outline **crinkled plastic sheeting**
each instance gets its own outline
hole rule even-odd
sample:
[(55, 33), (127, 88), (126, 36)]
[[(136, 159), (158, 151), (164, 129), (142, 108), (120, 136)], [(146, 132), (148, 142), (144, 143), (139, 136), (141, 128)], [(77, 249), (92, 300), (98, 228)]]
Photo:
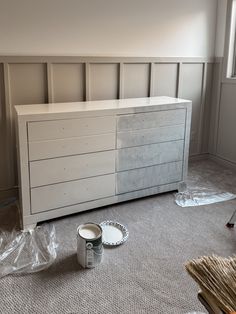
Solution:
[(43, 270), (47, 268), (55, 261), (56, 257), (56, 250), (57, 246), (55, 229), (54, 225), (48, 225), (39, 226), (34, 229), (26, 231), (18, 231), (8, 232), (0, 230), (0, 278), (12, 273), (30, 273), (37, 272)]
[(219, 189), (219, 183), (216, 183), (211, 180), (211, 172), (209, 169), (205, 169), (204, 174), (200, 174), (195, 173), (188, 179), (187, 184), (183, 182), (179, 187), (179, 193), (175, 193), (175, 200), (176, 204), (183, 207), (206, 205), (226, 201), (236, 198), (236, 195)]
[(211, 204), (224, 201), (230, 200), (236, 198), (236, 195), (228, 192), (216, 191), (208, 189), (204, 189), (195, 190), (191, 190), (191, 189), (181, 192), (175, 194), (175, 200), (176, 204), (182, 207), (198, 206), (203, 205)]

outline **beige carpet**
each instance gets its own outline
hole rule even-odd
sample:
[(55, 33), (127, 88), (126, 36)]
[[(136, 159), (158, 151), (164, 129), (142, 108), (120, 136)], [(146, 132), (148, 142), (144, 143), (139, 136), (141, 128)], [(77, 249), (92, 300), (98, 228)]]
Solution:
[[(199, 207), (181, 208), (174, 203), (173, 193), (166, 193), (161, 195), (138, 200), (58, 219), (51, 222), (55, 224), (59, 246), (57, 262), (47, 270), (39, 273), (22, 276), (8, 276), (0, 280), (0, 313), (6, 314), (23, 313), (106, 313), (110, 314), (127, 313), (148, 313), (183, 314), (193, 310), (205, 312), (197, 298), (198, 287), (184, 269), (183, 264), (186, 260), (203, 255), (215, 254), (223, 256), (233, 255), (236, 251), (236, 230), (229, 230), (225, 228), (225, 224), (236, 207), (236, 200)], [(82, 270), (76, 261), (76, 227), (80, 224), (88, 221), (99, 222), (106, 220), (116, 220), (127, 225), (130, 232), (130, 237), (126, 244), (114, 249), (106, 249), (103, 263), (95, 269), (89, 270)], [(191, 163), (189, 176), (190, 182), (196, 181), (236, 193), (236, 173), (208, 161)], [(0, 223), (6, 227), (8, 216), (11, 224), (15, 224), (16, 216), (12, 207), (8, 212), (1, 210), (0, 215)]]

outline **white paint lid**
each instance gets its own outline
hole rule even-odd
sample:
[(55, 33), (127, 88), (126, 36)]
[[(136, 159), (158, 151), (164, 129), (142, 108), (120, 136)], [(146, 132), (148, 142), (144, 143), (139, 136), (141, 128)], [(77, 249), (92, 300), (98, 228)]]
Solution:
[(105, 221), (101, 223), (100, 224), (100, 225), (102, 229), (102, 241), (104, 245), (109, 246), (115, 246), (119, 245), (123, 243), (128, 239), (129, 233), (126, 227), (123, 225), (117, 222), (111, 221)]

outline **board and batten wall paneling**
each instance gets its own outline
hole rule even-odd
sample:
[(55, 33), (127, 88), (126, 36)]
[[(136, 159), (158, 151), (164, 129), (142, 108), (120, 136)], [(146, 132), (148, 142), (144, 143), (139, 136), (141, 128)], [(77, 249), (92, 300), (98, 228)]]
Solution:
[(222, 59), (214, 63), (213, 68), (212, 86), (211, 103), (210, 118), (209, 122), (210, 124), (209, 145), (208, 150), (210, 154), (214, 155), (216, 154), (217, 140), (218, 133), (219, 111), (220, 102), (221, 84), (222, 60)]
[(207, 137), (209, 132), (207, 122), (210, 109), (209, 102), (210, 79), (214, 58), (184, 58), (108, 57), (51, 57), (0, 57), (0, 101), (1, 109), (0, 113), (1, 131), (0, 137), (2, 153), (0, 157), (0, 199), (2, 190), (17, 186), (16, 159), (13, 114), (13, 106), (17, 104), (32, 104), (52, 102), (64, 102), (138, 97), (155, 96), (175, 96), (193, 100), (192, 135), (191, 154), (206, 152), (208, 143)]
[(6, 121), (5, 102), (4, 81), (4, 73), (3, 64), (0, 64), (0, 189), (4, 187), (9, 187), (10, 183), (9, 181), (9, 177), (7, 165), (8, 165), (6, 151), (7, 153), (7, 147), (6, 126)]
[(8, 138), (7, 136), (9, 155), (9, 160), (11, 172), (11, 181), (14, 182), (14, 186), (17, 185), (17, 177), (16, 150), (15, 132), (14, 123), (14, 110), (12, 106), (22, 104), (30, 104), (45, 103), (48, 101), (47, 84), (47, 71), (45, 63), (10, 63), (6, 68), (8, 79), (7, 85), (8, 99), (8, 111), (10, 116), (11, 122), (10, 120), (7, 127), (8, 131)]
[(51, 79), (52, 91), (51, 98), (52, 102), (66, 102), (85, 101), (85, 64), (81, 63), (75, 64), (77, 63), (71, 63), (65, 64), (55, 63), (48, 66), (51, 66), (51, 77), (48, 79)]
[(203, 64), (186, 63), (182, 65), (182, 84), (180, 96), (178, 97), (192, 100), (192, 112), (191, 131), (190, 154), (193, 155), (200, 153), (199, 147), (201, 139), (201, 129), (200, 131), (201, 123), (202, 98), (203, 76)]
[(97, 64), (92, 62), (89, 66), (89, 76), (90, 80), (89, 89), (89, 100), (96, 100), (117, 99), (119, 95), (119, 64), (114, 63), (109, 64), (101, 63)]
[(235, 103), (236, 95), (236, 91), (235, 84), (223, 83), (221, 87), (220, 109), (219, 112), (219, 126), (218, 133), (217, 150), (216, 152), (218, 156), (222, 158), (235, 163), (236, 159), (236, 138), (235, 134), (236, 116), (236, 101)]
[(17, 63), (9, 64), (9, 98), (11, 106), (22, 104), (29, 104), (46, 103), (48, 99), (47, 98), (47, 85), (46, 68), (46, 64), (40, 63), (34, 64), (24, 63), (26, 64)]
[(178, 64), (176, 63), (155, 63), (153, 67), (153, 75), (152, 96), (160, 96), (164, 95), (172, 97), (176, 97), (177, 95), (178, 73)]
[(136, 63), (130, 64), (132, 63), (126, 63), (125, 65), (124, 63), (123, 80), (124, 80), (123, 87), (123, 98), (148, 97), (150, 92), (150, 64), (148, 63)]
[[(205, 87), (203, 86), (205, 89), (203, 97), (203, 112), (202, 110), (203, 118), (202, 130), (201, 134), (202, 139), (201, 146), (201, 153), (208, 153), (209, 151), (209, 141), (210, 129), (211, 109), (211, 105), (212, 89), (213, 69), (213, 64), (208, 64), (204, 66), (206, 66), (205, 73)], [(203, 77), (203, 81), (204, 83), (204, 79)]]

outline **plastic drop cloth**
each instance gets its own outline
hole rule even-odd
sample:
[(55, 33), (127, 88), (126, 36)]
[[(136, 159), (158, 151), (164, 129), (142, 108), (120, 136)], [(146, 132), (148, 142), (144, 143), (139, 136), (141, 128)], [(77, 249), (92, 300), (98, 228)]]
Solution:
[(0, 230), (0, 278), (12, 273), (30, 273), (37, 272), (43, 270), (47, 268), (53, 263), (56, 258), (56, 249), (57, 247), (55, 229), (54, 225), (42, 225), (44, 226), (39, 226), (34, 229), (26, 231), (17, 231), (9, 232)]
[[(232, 193), (221, 190), (216, 186), (209, 180), (204, 180), (204, 177), (199, 176), (195, 174), (190, 181), (189, 179), (188, 185), (182, 184), (179, 188), (179, 192), (175, 194), (175, 200), (176, 204), (182, 207), (198, 206), (202, 205), (206, 205), (220, 202), (235, 199), (236, 195)], [(207, 176), (211, 177), (211, 173), (206, 171)]]

